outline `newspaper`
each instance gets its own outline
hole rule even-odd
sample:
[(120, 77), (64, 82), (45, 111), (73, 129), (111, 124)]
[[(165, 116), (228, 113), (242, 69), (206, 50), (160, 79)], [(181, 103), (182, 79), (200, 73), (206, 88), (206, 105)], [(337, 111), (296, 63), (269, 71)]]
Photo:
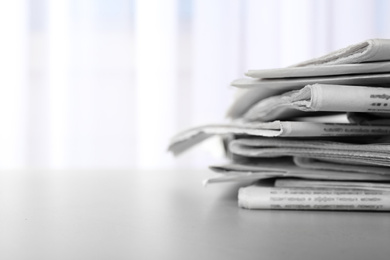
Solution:
[(390, 191), (386, 189), (379, 189), (373, 190), (349, 187), (341, 188), (322, 188), (306, 186), (307, 187), (277, 187), (259, 183), (249, 186), (240, 188), (238, 194), (238, 202), (239, 206), (248, 209), (305, 210), (338, 210), (369, 211), (390, 211)]
[[(231, 124), (208, 125), (192, 128), (178, 134), (172, 138), (168, 150), (172, 152), (174, 155), (178, 155), (195, 145), (212, 136), (217, 135), (242, 135), (252, 137), (319, 137), (342, 136), (375, 136), (390, 135), (390, 126), (370, 126), (349, 124), (327, 123), (305, 122), (283, 121), (266, 122), (251, 122)], [(233, 146), (236, 145), (236, 141), (241, 142), (245, 142), (246, 139), (232, 140)], [(277, 140), (277, 143), (282, 139), (263, 139), (266, 140)], [(248, 139), (250, 144), (254, 139)]]
[[(213, 165), (209, 168), (218, 175), (205, 180), (205, 184), (232, 181), (244, 183), (259, 180), (268, 181), (276, 179), (276, 185), (286, 185), (282, 187), (252, 187), (240, 190), (239, 197), (239, 205), (248, 208), (315, 209), (388, 210), (390, 206), (389, 192), (386, 183), (390, 183), (390, 87), (390, 39), (371, 39), (311, 60), (305, 61), (287, 68), (264, 70), (250, 70), (245, 75), (251, 77), (233, 81), (232, 85), (237, 87), (237, 97), (227, 112), (229, 123), (204, 125), (185, 130), (172, 138), (168, 149), (175, 155), (179, 155), (206, 139), (216, 135), (221, 136), (229, 164)], [(370, 194), (377, 188), (387, 188), (379, 194)], [(324, 199), (338, 203), (318, 203), (314, 200)], [(334, 121), (338, 115), (342, 115), (342, 121)], [(368, 199), (378, 199), (378, 203), (371, 203)], [(275, 204), (271, 200), (281, 200)], [(350, 203), (343, 203), (347, 199)]]
[(338, 85), (320, 84), (315, 84), (306, 86), (299, 90), (290, 91), (283, 94), (270, 97), (261, 100), (252, 106), (242, 117), (247, 120), (252, 121), (269, 121), (279, 119), (284, 119), (304, 115), (296, 110), (315, 112), (313, 111), (340, 112), (349, 112), (390, 113), (390, 88)]
[(367, 144), (345, 143), (332, 141), (318, 140), (291, 139), (277, 138), (264, 138), (259, 137), (255, 138), (242, 138), (236, 139), (230, 142), (228, 147), (229, 153), (240, 156), (252, 158), (283, 157), (283, 156), (312, 158), (322, 160), (338, 163), (367, 165), (390, 166), (390, 143), (373, 143)]
[(312, 158), (294, 156), (293, 159), (294, 163), (296, 166), (314, 171), (319, 170), (327, 170), (341, 172), (354, 172), (359, 173), (376, 174), (380, 174), (385, 175), (390, 174), (390, 167), (356, 164), (351, 164), (340, 163), (323, 160)]
[(307, 85), (319, 83), (324, 84), (354, 85), (367, 86), (382, 86), (387, 87), (390, 83), (390, 73), (380, 73), (376, 74), (369, 74), (347, 75), (328, 76), (316, 77), (289, 78), (281, 79), (264, 79), (242, 78), (234, 80), (231, 84), (232, 86), (240, 88), (275, 88), (286, 91), (290, 90), (299, 89)]
[(280, 94), (289, 90), (299, 89), (307, 85), (319, 83), (326, 84), (351, 85), (372, 86), (382, 86), (387, 87), (389, 84), (389, 73), (383, 72), (389, 72), (390, 52), (390, 40), (386, 39), (372, 39), (356, 44), (355, 44), (320, 57), (310, 60), (285, 68), (266, 70), (254, 70), (248, 71), (247, 76), (264, 79), (250, 79), (246, 78), (233, 81), (231, 85), (242, 88), (240, 97), (232, 105), (228, 111), (227, 116), (234, 119), (240, 117), (253, 104), (264, 98)]
[(321, 180), (332, 180), (365, 181), (390, 181), (390, 173), (388, 170), (385, 175), (381, 173), (357, 172), (352, 170), (346, 171), (324, 170), (320, 169), (313, 171), (312, 169), (302, 168), (295, 164), (290, 160), (286, 162), (286, 158), (279, 158), (281, 159), (279, 163), (268, 163), (266, 162), (246, 164), (233, 163), (222, 165), (216, 165), (210, 166), (210, 169), (220, 175), (215, 177), (209, 178), (205, 180), (205, 184), (213, 183), (228, 182), (234, 181), (235, 182), (274, 178), (299, 178)]
[(249, 70), (245, 75), (249, 77), (256, 78), (288, 78), (311, 77), (326, 76), (343, 75), (364, 74), (368, 74), (390, 72), (390, 61), (383, 61), (381, 62), (375, 62), (352, 64), (328, 65), (318, 65), (314, 67), (310, 66), (306, 67), (297, 67), (277, 68), (273, 69), (253, 70)]
[(390, 182), (366, 182), (358, 181), (360, 182), (352, 181), (334, 181), (336, 180), (328, 181), (319, 180), (299, 179), (284, 178), (282, 179), (276, 179), (274, 185), (275, 187), (302, 188), (308, 187), (317, 188), (330, 188), (334, 189), (341, 188), (349, 188), (365, 190), (383, 190), (390, 191)]
[(390, 39), (370, 39), (356, 44), (354, 44), (346, 47), (335, 51), (323, 56), (319, 57), (309, 60), (293, 65), (294, 66), (302, 67), (303, 66), (316, 66), (326, 64), (349, 64), (366, 62), (381, 61), (390, 61)]

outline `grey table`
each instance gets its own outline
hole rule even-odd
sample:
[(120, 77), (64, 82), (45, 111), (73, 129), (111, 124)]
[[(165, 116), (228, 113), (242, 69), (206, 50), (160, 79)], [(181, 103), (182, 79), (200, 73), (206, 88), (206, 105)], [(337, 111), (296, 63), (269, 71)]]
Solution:
[(345, 259), (390, 259), (390, 214), (363, 212), (251, 211), (238, 208), (236, 198), (238, 185), (233, 184), (211, 185), (205, 188), (201, 185), (202, 179), (211, 174), (206, 171), (105, 171), (0, 171), (0, 259), (57, 259), (221, 259), (225, 260), (232, 259)]

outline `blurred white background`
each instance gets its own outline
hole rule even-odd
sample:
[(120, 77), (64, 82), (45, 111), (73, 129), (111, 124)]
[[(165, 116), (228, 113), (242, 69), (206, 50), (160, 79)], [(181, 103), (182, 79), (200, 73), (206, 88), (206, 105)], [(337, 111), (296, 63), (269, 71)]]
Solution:
[(169, 138), (178, 131), (188, 127), (222, 120), (234, 93), (229, 84), (232, 80), (242, 76), (246, 70), (287, 66), (369, 38), (390, 38), (390, 2), (386, 0), (294, 0), (119, 0), (13, 0), (0, 2), (0, 168), (106, 169), (200, 167), (207, 165), (209, 156), (199, 152), (174, 160), (166, 151)]

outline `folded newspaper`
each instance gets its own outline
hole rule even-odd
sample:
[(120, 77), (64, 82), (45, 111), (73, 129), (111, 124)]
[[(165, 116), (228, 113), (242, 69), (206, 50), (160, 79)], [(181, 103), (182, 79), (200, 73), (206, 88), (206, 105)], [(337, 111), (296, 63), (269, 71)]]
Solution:
[(387, 103), (390, 98), (390, 88), (354, 86), (342, 85), (315, 84), (308, 85), (299, 90), (292, 91), (260, 100), (249, 109), (245, 113), (242, 117), (249, 121), (269, 121), (277, 119), (288, 118), (292, 115), (304, 115), (304, 113), (298, 111), (312, 112), (316, 111), (331, 112), (338, 112), (342, 111), (349, 112), (390, 113), (390, 105)]
[[(227, 111), (229, 123), (198, 126), (179, 133), (170, 140), (169, 151), (177, 156), (211, 136), (220, 136), (226, 152), (227, 164), (208, 166), (216, 175), (207, 179), (204, 183), (239, 182), (244, 186), (251, 181), (256, 183), (240, 189), (238, 197), (238, 203), (240, 207), (251, 209), (349, 210), (366, 210), (379, 211), (390, 210), (390, 87), (390, 39), (371, 39), (289, 67), (263, 70), (248, 70), (245, 78), (234, 80), (231, 84), (237, 88), (238, 96)], [(346, 119), (342, 122), (336, 120), (338, 115)]]

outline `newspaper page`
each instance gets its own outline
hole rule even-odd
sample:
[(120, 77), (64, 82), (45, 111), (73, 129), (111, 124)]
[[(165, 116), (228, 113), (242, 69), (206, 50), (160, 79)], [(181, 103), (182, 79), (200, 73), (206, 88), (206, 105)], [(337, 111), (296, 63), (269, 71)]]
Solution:
[(340, 163), (353, 164), (363, 164), (385, 166), (390, 166), (390, 143), (374, 144), (354, 144), (329, 141), (305, 140), (296, 140), (277, 138), (240, 138), (230, 142), (228, 149), (231, 154), (253, 158), (260, 157), (260, 158), (289, 156), (293, 157), (295, 156), (299, 157), (312, 158)]
[(230, 164), (210, 166), (210, 169), (219, 174), (219, 176), (209, 178), (203, 183), (207, 184), (209, 183), (232, 182), (232, 181), (237, 182), (251, 180), (256, 180), (272, 178), (300, 178), (320, 180), (332, 180), (355, 181), (390, 181), (390, 174), (385, 175), (381, 174), (346, 171), (320, 170), (316, 170), (301, 168), (293, 164), (269, 164), (265, 163), (259, 164), (236, 164), (232, 163)]
[(381, 166), (366, 165), (358, 164), (360, 165), (352, 164), (338, 163), (334, 162), (321, 160), (313, 158), (302, 157), (294, 156), (293, 158), (294, 162), (298, 167), (307, 169), (316, 170), (329, 170), (343, 172), (357, 172), (362, 173), (387, 175), (390, 174), (390, 168)]
[(278, 187), (301, 188), (309, 187), (316, 188), (330, 188), (334, 189), (341, 188), (349, 188), (367, 190), (379, 190), (390, 191), (390, 182), (366, 182), (358, 181), (360, 182), (352, 181), (333, 181), (335, 180), (329, 181), (319, 180), (301, 179), (285, 178), (275, 179), (274, 187)]
[(342, 136), (367, 136), (390, 135), (390, 126), (365, 126), (349, 124), (326, 123), (306, 122), (282, 121), (274, 121), (272, 122), (257, 122), (217, 125), (208, 125), (192, 128), (178, 134), (172, 138), (168, 150), (171, 151), (174, 155), (178, 155), (191, 147), (212, 136), (217, 135), (226, 135), (230, 134), (239, 135), (243, 135), (255, 137), (309, 137)]
[(316, 66), (326, 64), (347, 64), (367, 62), (380, 61), (390, 60), (390, 39), (370, 39), (356, 44), (354, 44), (346, 47), (332, 52), (323, 56), (319, 57), (309, 60), (293, 65), (298, 67), (307, 66)]
[(385, 87), (389, 85), (390, 81), (390, 73), (382, 73), (378, 74), (370, 74), (348, 75), (334, 76), (312, 77), (295, 78), (275, 79), (264, 79), (242, 78), (234, 80), (230, 85), (240, 88), (275, 88), (286, 91), (290, 90), (299, 89), (307, 85), (318, 83), (325, 84), (349, 85), (370, 86), (381, 86)]
[(318, 65), (314, 67), (297, 67), (277, 68), (273, 69), (253, 70), (249, 70), (245, 75), (249, 77), (256, 78), (286, 78), (309, 77), (328, 76), (341, 75), (364, 74), (370, 74), (377, 73), (390, 72), (390, 61), (383, 61), (381, 62), (374, 62), (351, 64), (327, 65)]
[(267, 209), (290, 210), (340, 210), (369, 211), (390, 211), (390, 191), (386, 190), (370, 190), (347, 188), (339, 188), (335, 189), (329, 188), (312, 188), (308, 187), (302, 188), (272, 187), (255, 184), (247, 187), (239, 188), (238, 203), (240, 207), (248, 209)]
[(390, 88), (355, 86), (320, 84), (316, 84), (306, 86), (299, 90), (290, 91), (280, 95), (263, 99), (251, 107), (243, 116), (244, 119), (251, 121), (259, 120), (262, 121), (269, 121), (279, 119), (284, 119), (296, 116), (301, 116), (303, 114), (295, 111), (298, 110), (308, 112), (358, 112), (381, 113), (386, 113), (389, 117), (390, 109)]

